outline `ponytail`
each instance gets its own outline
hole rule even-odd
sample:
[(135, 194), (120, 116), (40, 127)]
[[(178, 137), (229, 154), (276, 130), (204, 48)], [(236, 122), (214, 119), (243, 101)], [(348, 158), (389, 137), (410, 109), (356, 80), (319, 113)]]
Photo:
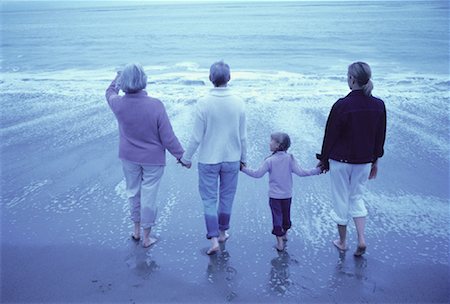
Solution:
[(271, 139), (273, 139), (277, 144), (278, 142), (279, 146), (277, 150), (275, 151), (269, 156), (266, 159), (280, 151), (287, 151), (289, 148), (291, 144), (291, 141), (289, 135), (285, 133), (281, 132), (276, 132), (271, 134)]
[(358, 84), (363, 90), (363, 91), (366, 96), (370, 96), (372, 92), (373, 88), (373, 84), (371, 80), (370, 81), (371, 75), (371, 69), (369, 65), (367, 63), (363, 62), (353, 62), (348, 68), (348, 74), (354, 77)]
[(372, 82), (370, 79), (366, 84), (362, 86), (364, 94), (367, 96), (371, 96), (372, 94), (373, 87), (374, 87)]

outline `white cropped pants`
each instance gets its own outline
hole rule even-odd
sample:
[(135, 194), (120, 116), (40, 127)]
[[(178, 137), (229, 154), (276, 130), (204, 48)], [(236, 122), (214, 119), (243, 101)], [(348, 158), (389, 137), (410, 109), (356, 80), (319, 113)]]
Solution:
[(371, 168), (371, 164), (352, 164), (329, 160), (330, 164), (331, 192), (333, 207), (331, 214), (332, 219), (339, 225), (346, 225), (350, 219), (357, 217), (363, 217), (367, 216), (367, 211), (363, 197), (365, 190), (365, 185), (368, 179)]
[(136, 223), (140, 223), (142, 228), (147, 229), (155, 225), (156, 218), (158, 209), (156, 199), (159, 186), (164, 170), (164, 166), (140, 164), (124, 160), (121, 161), (126, 182), (126, 193), (130, 206), (131, 220)]

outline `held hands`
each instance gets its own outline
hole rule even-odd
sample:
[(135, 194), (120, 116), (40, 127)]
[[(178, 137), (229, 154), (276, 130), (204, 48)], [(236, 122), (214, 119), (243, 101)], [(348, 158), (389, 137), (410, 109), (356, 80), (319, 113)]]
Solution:
[(372, 165), (368, 179), (370, 180), (371, 179), (375, 179), (377, 175), (378, 167), (377, 169), (377, 164), (376, 162), (372, 164)]
[(319, 161), (317, 165), (315, 166), (319, 168), (320, 168), (321, 172), (321, 174), (327, 173), (329, 171), (323, 163), (322, 161)]
[(181, 158), (179, 159), (177, 159), (177, 163), (181, 164), (181, 166), (186, 168), (189, 169), (191, 168), (192, 164), (193, 163), (185, 161), (183, 162)]
[(240, 170), (241, 172), (243, 168), (246, 167), (246, 163), (242, 162), (240, 162)]

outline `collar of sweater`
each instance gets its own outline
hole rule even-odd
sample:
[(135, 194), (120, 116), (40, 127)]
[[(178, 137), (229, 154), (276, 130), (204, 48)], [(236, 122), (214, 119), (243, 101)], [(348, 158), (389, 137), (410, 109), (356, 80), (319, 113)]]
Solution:
[(146, 91), (145, 90), (141, 90), (136, 92), (130, 93), (129, 93), (124, 94), (128, 97), (137, 97), (146, 96), (148, 95)]
[(354, 89), (356, 90), (351, 90), (353, 91), (349, 92), (347, 96), (362, 95), (364, 95), (364, 93), (362, 89)]
[(230, 96), (231, 94), (231, 92), (228, 87), (215, 87), (210, 90), (211, 95), (221, 97)]
[(287, 151), (277, 151), (272, 155), (283, 155), (287, 154)]

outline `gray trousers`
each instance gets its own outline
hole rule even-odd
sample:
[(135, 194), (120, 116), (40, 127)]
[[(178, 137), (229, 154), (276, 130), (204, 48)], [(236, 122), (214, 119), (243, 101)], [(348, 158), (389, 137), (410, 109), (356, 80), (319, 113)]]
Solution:
[(160, 181), (164, 172), (164, 166), (147, 165), (135, 163), (130, 161), (122, 160), (122, 165), (126, 183), (126, 193), (130, 205), (131, 219), (134, 223), (140, 223), (142, 228), (147, 229), (155, 225), (158, 210), (156, 200), (159, 187)]

